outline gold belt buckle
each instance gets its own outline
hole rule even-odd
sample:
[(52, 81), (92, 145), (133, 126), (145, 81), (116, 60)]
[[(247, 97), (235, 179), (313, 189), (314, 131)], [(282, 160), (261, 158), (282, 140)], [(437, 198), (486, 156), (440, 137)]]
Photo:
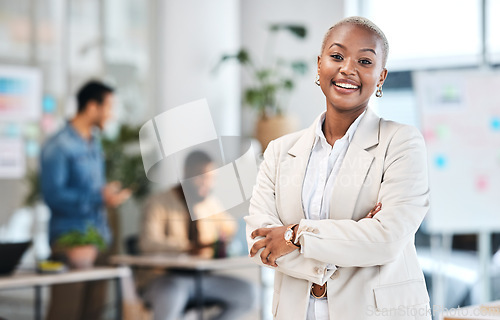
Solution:
[(321, 286), (314, 283), (311, 285), (311, 289), (310, 291), (312, 296), (317, 299), (320, 299), (327, 296), (327, 284), (325, 281), (325, 284)]

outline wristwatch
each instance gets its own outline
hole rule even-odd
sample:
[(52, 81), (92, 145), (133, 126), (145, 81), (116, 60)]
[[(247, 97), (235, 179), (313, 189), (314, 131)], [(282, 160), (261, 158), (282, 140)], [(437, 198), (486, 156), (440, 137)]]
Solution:
[(287, 244), (288, 245), (292, 245), (295, 247), (300, 248), (300, 245), (298, 245), (294, 243), (295, 237), (295, 232), (293, 228), (297, 226), (298, 226), (298, 224), (295, 224), (288, 226), (284, 234), (284, 238)]

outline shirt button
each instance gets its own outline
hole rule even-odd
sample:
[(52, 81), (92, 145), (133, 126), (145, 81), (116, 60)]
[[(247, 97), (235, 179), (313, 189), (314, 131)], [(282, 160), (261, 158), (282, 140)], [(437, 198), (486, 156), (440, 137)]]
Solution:
[(324, 269), (320, 267), (316, 267), (315, 270), (316, 274), (321, 275), (319, 274), (324, 274)]
[(315, 228), (311, 231), (316, 234), (320, 232), (319, 231), (317, 228)]

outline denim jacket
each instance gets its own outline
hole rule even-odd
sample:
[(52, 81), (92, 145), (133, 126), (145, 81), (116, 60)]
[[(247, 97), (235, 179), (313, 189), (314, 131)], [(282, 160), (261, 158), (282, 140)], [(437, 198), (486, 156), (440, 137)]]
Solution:
[(69, 122), (65, 127), (46, 142), (41, 152), (40, 177), (42, 195), (51, 212), (49, 227), (49, 240), (51, 244), (62, 234), (72, 230), (85, 231), (88, 226), (95, 226), (108, 244), (111, 238), (110, 232), (107, 222), (107, 218), (101, 190), (105, 184), (105, 172), (103, 152), (98, 138), (94, 133), (89, 141), (81, 137)]

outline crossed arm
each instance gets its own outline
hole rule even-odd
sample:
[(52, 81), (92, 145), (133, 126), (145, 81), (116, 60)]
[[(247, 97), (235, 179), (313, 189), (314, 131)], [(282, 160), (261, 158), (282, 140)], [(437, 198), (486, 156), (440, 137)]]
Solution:
[[(279, 226), (281, 227), (262, 228), (258, 228), (251, 233), (251, 238), (254, 239), (258, 237), (262, 237), (264, 238), (255, 242), (250, 250), (250, 256), (253, 257), (257, 254), (260, 249), (264, 248), (260, 254), (260, 258), (263, 264), (268, 265), (273, 267), (277, 267), (276, 259), (293, 251), (300, 248), (300, 245), (289, 244), (285, 241), (284, 236), (285, 232), (289, 226)], [(382, 209), (382, 205), (379, 201), (375, 206), (363, 219), (371, 218)], [(297, 234), (294, 229), (294, 234), (293, 239), (295, 240)]]

